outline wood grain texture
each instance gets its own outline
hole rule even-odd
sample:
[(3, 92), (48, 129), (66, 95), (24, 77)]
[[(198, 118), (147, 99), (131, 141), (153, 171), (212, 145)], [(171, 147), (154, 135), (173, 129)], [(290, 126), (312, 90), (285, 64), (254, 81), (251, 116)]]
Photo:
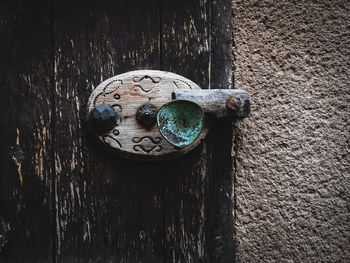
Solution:
[[(234, 257), (234, 228), (234, 220), (233, 213), (234, 197), (233, 186), (235, 169), (236, 143), (235, 139), (237, 136), (238, 132), (234, 127), (235, 123), (226, 119), (216, 119), (212, 126), (216, 128), (212, 130), (211, 138), (212, 148), (212, 197), (212, 213), (213, 225), (211, 226), (212, 232), (212, 241), (210, 250), (211, 258), (211, 262), (221, 263), (232, 262)], [(232, 62), (232, 9), (230, 0), (212, 0), (211, 13), (211, 87), (217, 89), (232, 88), (232, 71), (233, 67)]]
[(1, 114), (0, 123), (1, 128), (0, 137), (0, 236), (0, 262), (51, 262), (52, 246), (51, 194), (52, 188), (51, 145), (52, 141), (51, 118), (51, 99), (52, 93), (51, 70), (51, 40), (50, 3), (46, 1), (34, 1), (30, 3), (23, 1), (0, 1), (0, 109)]
[[(164, 206), (165, 224), (165, 262), (210, 262), (209, 255), (207, 249), (210, 241), (209, 232), (209, 223), (210, 213), (208, 209), (209, 193), (209, 183), (210, 170), (208, 166), (210, 159), (206, 140), (200, 146), (185, 156), (167, 163), (163, 164), (166, 174), (164, 182), (165, 194)], [(162, 68), (167, 71), (171, 71), (189, 78), (205, 90), (209, 87), (210, 71), (210, 38), (209, 3), (205, 1), (161, 1), (162, 45)], [(170, 169), (166, 167), (176, 167), (176, 169)]]
[(105, 151), (87, 132), (86, 109), (89, 96), (98, 84), (115, 75), (136, 69), (160, 69), (174, 72), (188, 78), (203, 88), (223, 88), (231, 86), (231, 43), (230, 22), (231, 14), (229, 1), (136, 1), (109, 0), (95, 1), (53, 1), (52, 9), (48, 3), (37, 1), (26, 4), (22, 1), (1, 3), (0, 29), (1, 63), (1, 123), (4, 128), (1, 134), (1, 166), (5, 168), (0, 176), (0, 262), (7, 262), (178, 262), (229, 262), (233, 258), (232, 199), (232, 159), (231, 155), (232, 125), (230, 121), (215, 121), (214, 129), (204, 142), (183, 157), (169, 161), (151, 163), (128, 160)]
[(137, 110), (143, 105), (148, 104), (154, 106), (157, 110), (163, 105), (171, 100), (173, 91), (178, 90), (200, 90), (199, 86), (190, 80), (173, 73), (155, 70), (138, 70), (121, 74), (108, 79), (99, 85), (92, 93), (88, 101), (87, 110), (89, 112), (95, 107), (99, 105), (107, 105), (114, 109), (118, 116), (118, 120), (114, 128), (110, 131), (98, 137), (101, 143), (105, 145), (112, 151), (122, 156), (130, 158), (148, 160), (155, 160), (175, 158), (184, 154), (196, 147), (207, 134), (208, 127), (205, 128), (196, 142), (187, 147), (182, 149), (176, 148), (164, 139), (155, 123), (151, 128), (146, 128), (139, 124), (136, 118)]
[(163, 262), (163, 204), (162, 173), (157, 166), (149, 163), (132, 161), (110, 154), (93, 141), (88, 135), (86, 121), (86, 109), (88, 98), (95, 87), (104, 80), (116, 75), (130, 70), (159, 68), (159, 42), (158, 1), (99, 1), (71, 2), (57, 1), (54, 7), (55, 68), (56, 86), (55, 102), (57, 119), (56, 160), (56, 186), (57, 262)]

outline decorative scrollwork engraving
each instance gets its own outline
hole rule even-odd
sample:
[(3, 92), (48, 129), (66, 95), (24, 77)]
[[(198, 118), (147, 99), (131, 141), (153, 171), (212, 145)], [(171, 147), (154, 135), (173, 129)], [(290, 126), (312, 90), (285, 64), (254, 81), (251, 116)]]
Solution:
[[(108, 83), (103, 89), (103, 93), (108, 94), (112, 93), (115, 90), (119, 89), (123, 83), (123, 81), (118, 79), (116, 80), (114, 80)], [(115, 86), (112, 90), (108, 91), (107, 90), (113, 83), (117, 83), (115, 82), (120, 82), (120, 83), (116, 88)]]
[[(96, 103), (97, 101), (101, 96), (106, 97), (106, 95), (110, 94), (117, 91), (121, 86), (123, 83), (123, 81), (118, 79), (119, 80), (114, 80), (110, 82), (105, 86), (101, 92), (96, 95), (93, 101), (93, 106), (96, 106)], [(114, 99), (118, 100), (120, 99), (120, 95), (117, 93), (113, 95)], [(116, 86), (111, 88), (110, 89), (111, 84), (118, 82), (121, 83)]]
[[(107, 144), (108, 144), (114, 148), (118, 148), (119, 147), (120, 150), (122, 147), (121, 143), (116, 139), (113, 137), (109, 135), (104, 135), (103, 137), (102, 135), (102, 140)], [(118, 146), (118, 147), (115, 147), (115, 143)]]
[(146, 136), (142, 137), (135, 137), (131, 140), (135, 143), (140, 143), (146, 140), (147, 141), (154, 144), (155, 145), (151, 145), (137, 144), (133, 146), (134, 151), (138, 152), (141, 151), (148, 153), (151, 153), (152, 151), (159, 152), (163, 149), (161, 145), (158, 145), (162, 142), (162, 138), (160, 137), (156, 137), (154, 138), (150, 136)]
[(179, 84), (182, 83), (186, 85), (186, 87), (187, 85), (186, 90), (187, 88), (192, 89), (191, 85), (188, 83), (184, 81), (179, 79), (175, 79), (173, 82), (177, 89), (183, 89), (185, 88), (181, 88)]
[(161, 79), (160, 77), (152, 77), (148, 75), (146, 75), (141, 77), (135, 76), (133, 79), (134, 82), (140, 82), (145, 79), (149, 79), (154, 83), (158, 83), (162, 80)]
[(160, 137), (153, 138), (149, 136), (146, 136), (142, 137), (135, 137), (131, 140), (135, 143), (139, 143), (146, 139), (148, 139), (154, 144), (160, 144), (162, 142), (162, 138)]
[(102, 93), (102, 92), (100, 93), (94, 98), (93, 103), (94, 108), (96, 105), (97, 100)]
[(155, 86), (148, 89), (143, 87), (140, 85), (134, 85), (134, 89), (132, 90), (137, 91), (137, 87), (138, 88), (140, 89), (146, 93), (147, 93), (155, 89), (156, 87)]
[(160, 152), (162, 150), (162, 146), (160, 145), (153, 146), (149, 147), (147, 147), (143, 145), (134, 145), (133, 147), (134, 151), (139, 152), (141, 150), (147, 153), (149, 153), (153, 151), (154, 149), (155, 151), (156, 152)]

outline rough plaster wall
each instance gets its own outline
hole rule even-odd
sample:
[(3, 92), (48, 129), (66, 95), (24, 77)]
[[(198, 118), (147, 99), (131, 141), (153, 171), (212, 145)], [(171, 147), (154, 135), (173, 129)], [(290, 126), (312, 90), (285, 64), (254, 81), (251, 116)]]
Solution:
[(235, 88), (247, 89), (252, 96), (252, 112), (250, 118), (238, 124), (241, 134), (236, 140), (236, 224), (236, 262), (350, 262), (350, 156), (349, 152), (350, 128), (350, 0), (310, 1), (282, 1), (240, 0), (233, 3), (234, 8), (235, 71), (234, 78)]

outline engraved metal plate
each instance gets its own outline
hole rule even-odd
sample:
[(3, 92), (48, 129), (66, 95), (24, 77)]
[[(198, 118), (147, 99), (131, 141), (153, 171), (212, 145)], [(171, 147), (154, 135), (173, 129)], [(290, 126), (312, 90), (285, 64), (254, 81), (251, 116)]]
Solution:
[(146, 128), (140, 125), (136, 119), (137, 110), (144, 104), (151, 104), (157, 109), (172, 99), (171, 97), (173, 90), (183, 90), (200, 89), (200, 87), (190, 80), (174, 73), (152, 70), (140, 70), (138, 71), (133, 71), (118, 75), (104, 81), (92, 92), (88, 102), (88, 114), (95, 106), (104, 104), (113, 108), (119, 117), (116, 126), (110, 131), (98, 137), (100, 141), (106, 145), (112, 150), (121, 155), (127, 157), (132, 157), (140, 159), (163, 159), (177, 157), (189, 151), (199, 144), (207, 133), (208, 129), (204, 129), (197, 140), (192, 145), (180, 149), (173, 146), (163, 138), (158, 129), (157, 125)]

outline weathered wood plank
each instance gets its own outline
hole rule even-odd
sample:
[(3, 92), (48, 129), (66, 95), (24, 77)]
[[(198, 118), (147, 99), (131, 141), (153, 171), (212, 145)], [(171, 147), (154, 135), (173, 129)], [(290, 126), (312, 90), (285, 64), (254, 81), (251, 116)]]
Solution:
[[(235, 153), (233, 150), (233, 130), (233, 123), (225, 119), (216, 119), (212, 125), (216, 129), (212, 129), (211, 139), (212, 147), (212, 197), (213, 202), (212, 204), (213, 222), (212, 229), (211, 258), (210, 262), (223, 263), (232, 262), (234, 257), (234, 225), (233, 212), (234, 198), (233, 194), (234, 171), (235, 167), (233, 157)], [(212, 1), (211, 12), (211, 87), (215, 89), (221, 89), (232, 88), (232, 71), (233, 67), (232, 62), (232, 0), (216, 0)]]
[[(110, 154), (96, 144), (87, 136), (86, 103), (91, 91), (104, 79), (130, 70), (160, 68), (184, 75), (203, 87), (224, 88), (231, 85), (231, 60), (230, 1), (183, 1), (175, 3), (158, 1), (147, 2), (133, 1), (87, 1), (83, 3), (54, 1), (54, 64), (51, 59), (51, 10), (48, 3), (38, 2), (29, 4), (14, 2), (3, 4), (0, 23), (1, 49), (1, 111), (4, 117), (0, 120), (5, 128), (1, 133), (1, 165), (6, 168), (1, 176), (0, 215), (0, 260), (7, 262), (50, 262), (52, 252), (58, 255), (53, 260), (59, 262), (162, 262), (228, 262), (232, 259), (232, 193), (231, 122), (215, 122), (216, 131), (211, 134), (206, 142), (183, 158), (158, 164), (129, 161)], [(51, 247), (52, 229), (50, 210), (52, 187), (56, 203), (54, 214), (56, 227), (53, 252)], [(54, 91), (50, 82), (52, 65), (55, 79)], [(56, 164), (51, 165), (50, 153)], [(159, 39), (159, 24), (163, 33)], [(159, 44), (163, 50), (161, 56), (158, 49)], [(51, 181), (51, 175), (55, 175), (55, 183)], [(56, 142), (51, 148), (53, 136)]]
[(0, 262), (50, 262), (52, 255), (52, 230), (51, 197), (52, 185), (51, 146), (52, 142), (51, 107), (52, 86), (51, 77), (51, 32), (50, 1), (12, 1), (1, 1), (0, 6), (0, 108), (1, 115), (0, 122), (1, 129), (0, 139)]
[(87, 101), (93, 89), (104, 80), (117, 74), (136, 69), (159, 69), (159, 53), (158, 44), (159, 38), (158, 1), (120, 1), (55, 1), (54, 11), (55, 65), (56, 91), (55, 97), (57, 121), (56, 147), (56, 184), (57, 262), (163, 262), (163, 249), (162, 172), (159, 167), (153, 164), (127, 160), (111, 154), (100, 147), (87, 134), (86, 111)]
[[(208, 248), (209, 236), (208, 223), (210, 219), (208, 207), (209, 198), (209, 177), (210, 171), (209, 166), (208, 149), (205, 142), (184, 157), (162, 164), (166, 172), (165, 181), (165, 199), (164, 203), (165, 219), (165, 262), (209, 262)], [(162, 64), (163, 70), (170, 71), (187, 77), (203, 88), (209, 88), (210, 70), (209, 7), (208, 1), (161, 1), (162, 47)], [(169, 167), (176, 167), (175, 170)]]
[[(166, 177), (165, 222), (167, 228), (166, 251), (167, 259), (171, 262), (231, 262), (234, 253), (233, 242), (232, 188), (233, 184), (232, 170), (233, 162), (231, 154), (232, 142), (232, 122), (225, 120), (215, 120), (212, 124), (212, 131), (203, 145), (174, 165), (179, 169)], [(232, 87), (232, 16), (230, 0), (210, 1), (212, 2), (203, 1), (171, 5), (167, 3), (162, 6), (168, 10), (164, 13), (163, 56), (163, 69), (182, 74), (195, 82), (203, 88), (222, 89)], [(190, 22), (188, 27), (186, 20)]]

